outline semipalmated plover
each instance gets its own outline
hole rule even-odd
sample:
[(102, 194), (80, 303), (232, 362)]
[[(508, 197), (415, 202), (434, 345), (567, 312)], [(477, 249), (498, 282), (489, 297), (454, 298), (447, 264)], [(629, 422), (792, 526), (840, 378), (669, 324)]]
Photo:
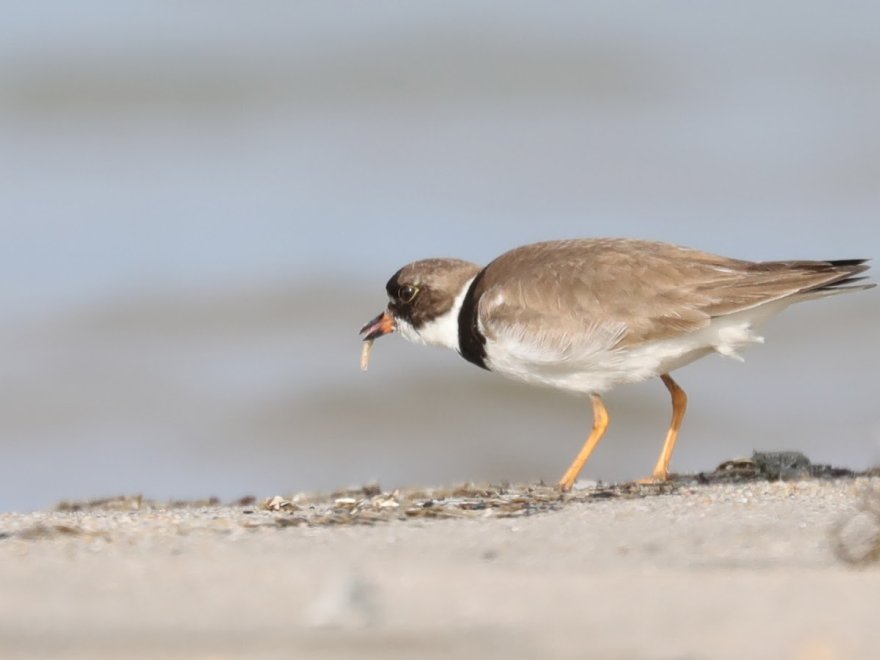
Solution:
[(408, 341), (451, 348), (475, 365), (517, 380), (590, 395), (594, 416), (593, 429), (583, 447), (558, 483), (563, 490), (569, 490), (609, 425), (609, 416), (600, 396), (616, 385), (659, 376), (671, 394), (673, 417), (651, 479), (665, 480), (687, 403), (686, 395), (669, 373), (712, 352), (739, 359), (738, 351), (749, 343), (763, 342), (755, 328), (795, 302), (874, 287), (858, 274), (867, 271), (866, 259), (754, 262), (728, 258), (665, 243), (626, 239), (585, 239), (535, 243), (511, 250), (484, 267), (461, 260), (444, 258), (416, 261), (398, 270), (385, 285), (389, 300), (386, 310), (360, 329), (365, 341), (361, 367), (366, 368), (373, 339), (397, 330)]

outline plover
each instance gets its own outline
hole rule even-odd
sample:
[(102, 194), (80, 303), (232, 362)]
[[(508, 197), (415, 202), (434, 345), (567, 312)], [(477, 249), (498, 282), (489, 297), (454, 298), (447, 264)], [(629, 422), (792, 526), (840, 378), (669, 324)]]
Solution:
[(361, 367), (366, 368), (370, 348), (377, 337), (396, 331), (411, 342), (450, 348), (475, 365), (519, 381), (589, 395), (593, 410), (593, 427), (583, 447), (559, 481), (562, 490), (569, 490), (609, 426), (609, 416), (601, 396), (615, 386), (659, 376), (672, 396), (672, 419), (651, 479), (664, 481), (669, 475), (669, 466), (687, 405), (686, 395), (669, 373), (712, 352), (739, 359), (738, 351), (748, 344), (764, 341), (755, 331), (760, 324), (796, 302), (874, 287), (858, 275), (869, 269), (865, 259), (754, 262), (729, 258), (666, 243), (628, 239), (583, 239), (534, 243), (506, 252), (484, 267), (457, 259), (439, 258), (416, 261), (398, 270), (387, 283), (388, 308), (360, 329), (366, 343)]

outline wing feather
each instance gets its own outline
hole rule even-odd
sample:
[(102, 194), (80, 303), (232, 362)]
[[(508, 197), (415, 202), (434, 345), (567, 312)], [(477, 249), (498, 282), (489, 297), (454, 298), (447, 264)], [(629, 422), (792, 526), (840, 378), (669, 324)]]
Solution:
[(566, 360), (600, 350), (617, 349), (652, 340), (659, 340), (698, 330), (708, 325), (713, 317), (724, 316), (790, 297), (817, 291), (835, 291), (834, 284), (849, 283), (855, 274), (867, 268), (861, 260), (834, 262), (795, 261), (783, 262), (748, 262), (663, 243), (622, 239), (586, 239), (535, 244), (507, 252), (486, 267), (478, 284), (480, 329), (490, 339), (503, 342), (533, 356), (538, 348), (547, 361)]

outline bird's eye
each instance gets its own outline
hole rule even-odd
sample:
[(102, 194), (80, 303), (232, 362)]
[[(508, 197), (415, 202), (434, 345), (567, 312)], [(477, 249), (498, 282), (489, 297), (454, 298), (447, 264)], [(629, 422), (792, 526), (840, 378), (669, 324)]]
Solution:
[(398, 294), (397, 296), (400, 301), (404, 303), (408, 303), (412, 301), (415, 297), (419, 291), (418, 287), (410, 285), (402, 285), (398, 290)]

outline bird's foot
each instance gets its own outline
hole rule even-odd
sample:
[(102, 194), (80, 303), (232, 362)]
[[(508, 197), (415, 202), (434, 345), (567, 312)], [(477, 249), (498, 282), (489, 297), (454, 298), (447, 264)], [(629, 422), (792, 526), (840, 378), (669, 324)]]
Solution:
[(652, 485), (661, 484), (669, 481), (669, 472), (655, 472), (650, 476), (637, 480), (636, 483), (642, 485)]

